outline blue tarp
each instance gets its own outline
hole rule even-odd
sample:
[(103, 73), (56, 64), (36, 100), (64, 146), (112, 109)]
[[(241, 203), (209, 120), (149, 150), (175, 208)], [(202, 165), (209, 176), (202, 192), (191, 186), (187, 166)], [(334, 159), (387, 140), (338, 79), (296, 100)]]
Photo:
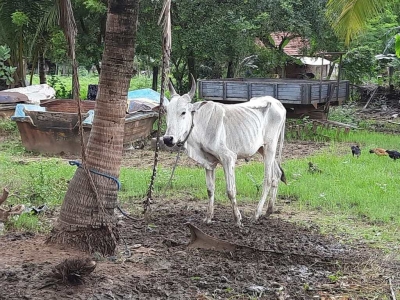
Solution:
[[(151, 100), (157, 103), (160, 103), (160, 93), (158, 93), (158, 92), (148, 88), (144, 89), (140, 89), (128, 92), (128, 100), (133, 100), (139, 98), (146, 98)], [(168, 100), (165, 96), (164, 99), (164, 105), (168, 105)]]
[[(15, 110), (14, 115), (10, 117), (12, 121), (26, 121), (30, 119), (30, 117), (24, 113), (26, 112), (24, 111), (40, 111), (44, 112), (46, 111), (46, 107), (42, 107), (38, 105), (28, 104), (17, 104)], [(94, 114), (94, 110), (89, 110), (87, 113), (88, 116), (81, 122), (85, 125), (91, 125), (93, 121)]]
[(15, 115), (11, 116), (11, 120), (15, 121), (15, 120), (26, 117), (25, 110), (32, 111), (46, 111), (46, 108), (38, 105), (30, 104), (17, 104), (15, 110), (14, 114)]

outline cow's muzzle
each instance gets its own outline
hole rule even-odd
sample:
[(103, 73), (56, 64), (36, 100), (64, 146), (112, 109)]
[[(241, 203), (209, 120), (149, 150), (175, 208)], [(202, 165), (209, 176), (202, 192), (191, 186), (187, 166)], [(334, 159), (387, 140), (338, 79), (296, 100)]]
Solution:
[(174, 137), (173, 139), (173, 136), (164, 136), (163, 138), (163, 142), (166, 146), (171, 147), (172, 147), (176, 144), (173, 141)]

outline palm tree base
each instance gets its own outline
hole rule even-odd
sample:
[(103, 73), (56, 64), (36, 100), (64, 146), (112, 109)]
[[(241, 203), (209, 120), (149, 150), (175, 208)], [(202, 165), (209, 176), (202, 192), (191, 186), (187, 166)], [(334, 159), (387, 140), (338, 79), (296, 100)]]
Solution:
[(67, 245), (73, 248), (75, 248), (88, 253), (99, 253), (104, 256), (114, 255), (117, 244), (119, 240), (119, 233), (117, 228), (103, 226), (99, 228), (80, 228), (74, 231), (70, 231), (65, 229), (54, 228), (45, 242), (51, 244), (58, 244)]

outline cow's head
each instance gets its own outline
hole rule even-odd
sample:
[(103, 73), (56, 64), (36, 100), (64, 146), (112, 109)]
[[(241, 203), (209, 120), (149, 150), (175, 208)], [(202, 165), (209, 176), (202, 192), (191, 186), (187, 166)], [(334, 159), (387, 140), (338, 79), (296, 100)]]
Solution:
[(166, 109), (167, 114), (166, 115), (167, 129), (163, 139), (164, 144), (169, 147), (173, 147), (175, 145), (182, 146), (186, 140), (191, 131), (193, 114), (197, 108), (198, 110), (200, 103), (195, 104), (191, 103), (195, 94), (196, 88), (196, 84), (195, 80), (192, 75), (192, 85), (191, 89), (188, 93), (181, 96), (177, 94), (171, 82), (169, 84), (169, 89), (171, 96), (169, 103)]

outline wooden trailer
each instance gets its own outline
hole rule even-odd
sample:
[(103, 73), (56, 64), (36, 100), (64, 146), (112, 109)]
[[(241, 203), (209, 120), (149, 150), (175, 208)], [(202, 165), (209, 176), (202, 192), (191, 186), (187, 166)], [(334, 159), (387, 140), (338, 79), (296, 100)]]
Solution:
[(238, 78), (236, 79), (222, 79), (200, 80), (198, 84), (199, 96), (202, 99), (225, 103), (238, 103), (247, 101), (253, 97), (264, 96), (271, 96), (281, 101), (287, 109), (287, 118), (299, 118), (307, 116), (313, 119), (326, 119), (331, 104), (340, 104), (349, 98), (349, 81), (345, 80), (338, 81), (334, 80), (311, 80), (289, 79), (274, 79), (252, 78)]

